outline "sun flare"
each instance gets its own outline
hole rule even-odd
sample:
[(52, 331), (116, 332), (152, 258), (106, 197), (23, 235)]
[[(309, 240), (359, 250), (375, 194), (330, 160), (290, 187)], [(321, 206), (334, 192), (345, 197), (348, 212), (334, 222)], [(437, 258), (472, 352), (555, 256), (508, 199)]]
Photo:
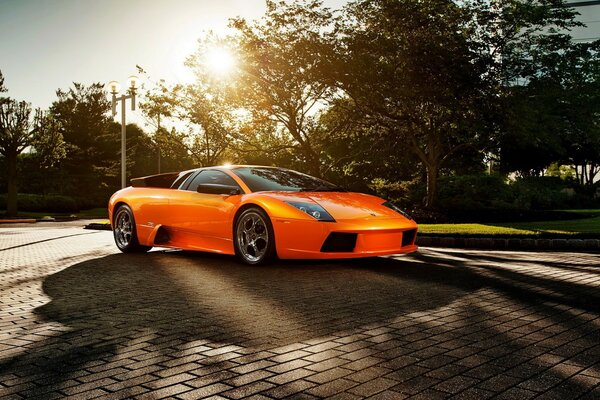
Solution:
[(226, 75), (232, 72), (236, 65), (236, 58), (229, 49), (222, 47), (215, 47), (208, 50), (206, 54), (206, 58), (205, 62), (207, 67), (214, 73), (218, 75)]

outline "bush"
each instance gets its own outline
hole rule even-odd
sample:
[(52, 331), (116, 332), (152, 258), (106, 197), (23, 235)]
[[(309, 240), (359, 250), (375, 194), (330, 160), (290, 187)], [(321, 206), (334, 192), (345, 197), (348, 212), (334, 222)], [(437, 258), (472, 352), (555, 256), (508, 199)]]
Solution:
[(376, 178), (368, 186), (374, 193), (376, 195), (387, 200), (389, 200), (404, 208), (408, 208), (421, 205), (426, 193), (425, 185), (424, 185), (417, 179), (410, 181), (390, 182), (384, 179)]
[[(19, 211), (49, 212), (52, 213), (67, 213), (78, 212), (79, 208), (77, 202), (71, 197), (60, 195), (43, 195), (19, 193), (17, 199)], [(0, 209), (6, 209), (7, 204), (6, 194), (2, 194), (0, 197)]]
[(513, 192), (514, 199), (513, 201), (516, 208), (526, 210), (542, 210), (568, 208), (571, 206), (570, 202), (571, 196), (565, 191), (571, 187), (568, 182), (558, 177), (529, 177), (518, 179), (510, 185)]
[(57, 195), (48, 195), (44, 197), (44, 211), (61, 213), (78, 212), (79, 208), (77, 202), (72, 198), (67, 196)]
[(102, 196), (97, 195), (92, 197), (76, 197), (75, 200), (80, 210), (86, 210), (96, 208), (108, 208), (108, 203), (110, 196)]
[(551, 176), (520, 178), (513, 182), (507, 182), (501, 175), (474, 174), (469, 175), (441, 177), (438, 184), (438, 207), (436, 211), (422, 209), (422, 199), (425, 195), (425, 185), (422, 181), (391, 182), (380, 179), (373, 180), (370, 187), (378, 196), (394, 201), (414, 216), (417, 221), (424, 223), (451, 222), (487, 222), (566, 219), (573, 219), (573, 213), (563, 213), (551, 210), (582, 208), (600, 208), (600, 196), (595, 198), (597, 189), (600, 194), (600, 187), (580, 187), (573, 181)]
[(472, 175), (441, 177), (439, 181), (438, 204), (440, 209), (450, 211), (469, 211), (499, 209), (513, 209), (511, 190), (502, 177), (498, 175), (476, 174)]

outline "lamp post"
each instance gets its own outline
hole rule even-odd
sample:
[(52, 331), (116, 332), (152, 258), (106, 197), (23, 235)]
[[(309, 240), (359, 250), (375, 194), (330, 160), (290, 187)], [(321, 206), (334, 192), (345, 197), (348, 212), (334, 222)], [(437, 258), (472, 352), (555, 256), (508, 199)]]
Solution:
[(112, 116), (115, 117), (117, 112), (117, 102), (121, 102), (121, 187), (126, 188), (126, 100), (131, 99), (131, 110), (135, 112), (136, 106), (136, 93), (138, 82), (138, 78), (135, 76), (130, 76), (127, 81), (128, 87), (126, 94), (123, 94), (117, 98), (120, 88), (118, 81), (111, 81), (108, 85), (112, 98)]

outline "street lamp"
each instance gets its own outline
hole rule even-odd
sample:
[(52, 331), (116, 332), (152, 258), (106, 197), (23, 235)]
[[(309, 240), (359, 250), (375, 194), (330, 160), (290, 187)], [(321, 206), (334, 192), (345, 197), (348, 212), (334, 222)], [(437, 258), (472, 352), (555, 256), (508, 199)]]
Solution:
[(112, 95), (112, 113), (113, 119), (116, 115), (117, 102), (121, 101), (121, 187), (126, 188), (126, 100), (131, 99), (131, 110), (135, 112), (136, 106), (136, 93), (138, 86), (138, 78), (135, 76), (130, 76), (127, 80), (128, 86), (127, 93), (117, 97), (120, 89), (120, 84), (116, 81), (112, 81), (107, 85)]

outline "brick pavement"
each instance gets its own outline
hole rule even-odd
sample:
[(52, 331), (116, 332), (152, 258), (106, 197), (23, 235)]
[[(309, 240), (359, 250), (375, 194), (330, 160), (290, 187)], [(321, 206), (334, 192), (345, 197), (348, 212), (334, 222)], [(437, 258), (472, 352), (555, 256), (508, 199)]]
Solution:
[(160, 250), (141, 255), (123, 255), (115, 249), (110, 232), (82, 230), (78, 223), (61, 224), (0, 227), (0, 398), (132, 398), (155, 399), (240, 398), (430, 399), (445, 398), (468, 399), (543, 399), (600, 398), (600, 258), (599, 254), (467, 251), (458, 249), (422, 249), (418, 255), (340, 262), (284, 262), (262, 267), (242, 266), (230, 257)]

